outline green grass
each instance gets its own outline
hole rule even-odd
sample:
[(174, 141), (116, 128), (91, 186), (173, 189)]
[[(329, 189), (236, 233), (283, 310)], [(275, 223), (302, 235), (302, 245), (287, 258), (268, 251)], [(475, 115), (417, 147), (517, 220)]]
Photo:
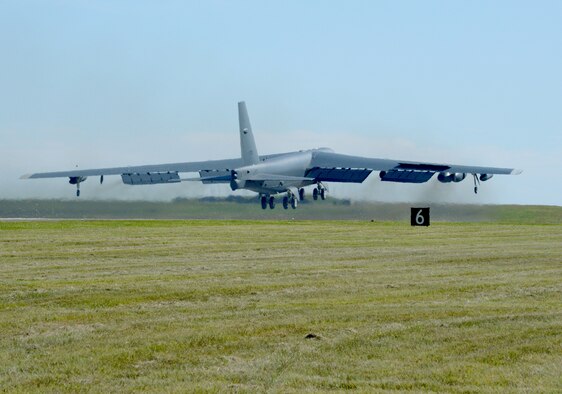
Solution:
[(562, 392), (562, 225), (459, 224), (437, 223), (428, 228), (411, 228), (407, 223), (330, 221), (57, 221), (53, 222), (0, 222), (0, 391), (31, 392), (81, 392), (267, 391), (282, 392), (358, 390), (362, 391), (509, 392)]

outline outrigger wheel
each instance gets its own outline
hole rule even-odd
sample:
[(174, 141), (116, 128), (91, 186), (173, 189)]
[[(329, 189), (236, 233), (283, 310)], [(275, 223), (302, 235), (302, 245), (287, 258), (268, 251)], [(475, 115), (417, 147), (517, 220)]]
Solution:
[(474, 179), (474, 193), (477, 194), (478, 190), (478, 186), (480, 183), (480, 181), (477, 174), (472, 174)]

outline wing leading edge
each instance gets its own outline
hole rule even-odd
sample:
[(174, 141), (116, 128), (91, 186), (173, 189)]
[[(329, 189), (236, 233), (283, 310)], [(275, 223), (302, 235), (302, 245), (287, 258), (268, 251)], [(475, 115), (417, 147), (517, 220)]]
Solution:
[[(462, 174), (463, 179), (466, 174), (478, 174), (490, 176), (494, 174), (516, 175), (521, 173), (521, 170), (510, 168), (487, 167), (429, 163), (372, 158), (353, 156), (318, 150), (313, 153), (310, 166), (309, 174), (320, 174), (319, 180), (322, 180), (322, 174), (329, 170), (342, 169), (351, 173), (356, 172), (362, 169), (365, 171), (380, 171), (381, 180), (385, 181), (407, 183), (420, 183), (427, 182), (435, 173), (448, 174)], [(325, 179), (337, 182), (362, 182), (366, 177), (360, 176), (356, 176), (354, 180)]]
[(131, 174), (140, 173), (187, 172), (197, 172), (203, 170), (210, 170), (233, 169), (241, 165), (241, 159), (227, 159), (225, 160), (217, 160), (197, 162), (176, 163), (134, 166), (120, 167), (65, 171), (38, 173), (25, 175), (20, 178), (25, 179), (34, 179), (47, 178), (68, 177), (70, 178), (77, 177)]

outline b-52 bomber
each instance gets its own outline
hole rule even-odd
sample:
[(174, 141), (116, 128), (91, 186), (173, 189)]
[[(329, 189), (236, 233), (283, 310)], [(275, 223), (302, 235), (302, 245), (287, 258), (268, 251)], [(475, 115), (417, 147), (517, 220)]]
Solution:
[[(142, 185), (176, 183), (184, 181), (200, 181), (204, 184), (227, 183), (233, 191), (245, 189), (258, 193), (262, 209), (274, 208), (276, 204), (275, 196), (281, 195), (283, 208), (295, 208), (305, 197), (305, 187), (313, 185), (312, 194), (313, 200), (325, 200), (327, 191), (325, 184), (330, 182), (353, 183), (362, 183), (373, 171), (377, 171), (381, 181), (386, 182), (411, 183), (426, 183), (437, 173), (438, 181), (444, 183), (455, 183), (463, 181), (467, 176), (472, 175), (474, 182), (474, 192), (477, 193), (480, 181), (487, 181), (496, 174), (520, 174), (521, 170), (509, 168), (484, 167), (449, 164), (441, 164), (361, 157), (339, 154), (328, 148), (323, 148), (260, 156), (257, 151), (247, 111), (245, 102), (238, 102), (241, 157), (233, 159), (107, 168), (73, 170), (56, 172), (36, 173), (22, 176), (22, 179), (69, 177), (69, 183), (76, 186), (76, 195), (80, 197), (80, 184), (92, 176), (98, 176), (102, 184), (105, 176), (120, 175), (124, 184), (132, 185)], [(179, 173), (198, 173), (198, 178), (181, 178)]]

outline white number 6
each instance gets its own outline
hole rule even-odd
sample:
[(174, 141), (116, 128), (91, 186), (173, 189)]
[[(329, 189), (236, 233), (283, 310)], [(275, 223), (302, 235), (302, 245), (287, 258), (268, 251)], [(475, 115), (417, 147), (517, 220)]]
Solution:
[(423, 225), (425, 220), (423, 215), (422, 214), (422, 210), (420, 209), (416, 215), (415, 220), (418, 225)]

